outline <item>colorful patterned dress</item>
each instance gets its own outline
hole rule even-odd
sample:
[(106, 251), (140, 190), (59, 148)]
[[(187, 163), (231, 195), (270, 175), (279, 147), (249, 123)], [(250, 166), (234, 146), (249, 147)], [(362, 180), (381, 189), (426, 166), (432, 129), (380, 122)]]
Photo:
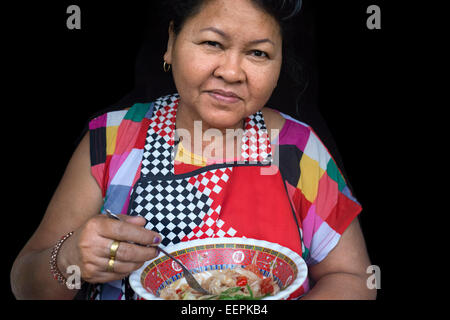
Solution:
[[(351, 222), (361, 212), (361, 206), (352, 195), (343, 177), (326, 148), (309, 126), (281, 113), (286, 121), (278, 136), (271, 141), (261, 111), (246, 118), (239, 158), (220, 163), (215, 163), (189, 152), (175, 139), (175, 122), (179, 96), (175, 94), (159, 98), (153, 103), (135, 104), (128, 110), (108, 112), (92, 120), (89, 125), (90, 135), (92, 173), (101, 188), (104, 199), (104, 207), (114, 212), (131, 215), (141, 215), (148, 221), (145, 227), (163, 235), (162, 245), (166, 246), (183, 241), (212, 237), (247, 237), (278, 243), (299, 253), (309, 266), (321, 262), (337, 244), (342, 234)], [(134, 294), (125, 280), (98, 285), (91, 296), (97, 299), (118, 299), (133, 298)], [(309, 291), (309, 281), (305, 281), (302, 287), (291, 295), (290, 299), (297, 299)]]

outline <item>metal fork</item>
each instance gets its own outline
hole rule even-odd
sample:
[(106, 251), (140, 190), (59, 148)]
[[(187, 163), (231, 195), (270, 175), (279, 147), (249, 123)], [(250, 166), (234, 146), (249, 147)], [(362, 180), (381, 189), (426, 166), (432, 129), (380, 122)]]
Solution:
[[(193, 275), (182, 262), (177, 259), (170, 254), (159, 246), (156, 246), (160, 251), (178, 264), (182, 268), (184, 276), (185, 277), (188, 284), (191, 288), (205, 295), (212, 295), (208, 291), (201, 287), (201, 286), (198, 281), (197, 281)], [(119, 215), (113, 213), (109, 210), (105, 208), (106, 214), (109, 218), (111, 218), (116, 220), (123, 221), (122, 220)], [(145, 246), (145, 245), (134, 243), (134, 244), (138, 245)]]

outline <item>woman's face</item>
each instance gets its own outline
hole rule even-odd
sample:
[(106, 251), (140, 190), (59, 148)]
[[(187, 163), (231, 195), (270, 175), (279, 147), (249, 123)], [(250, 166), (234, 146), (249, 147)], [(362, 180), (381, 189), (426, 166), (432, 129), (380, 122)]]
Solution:
[(180, 95), (179, 114), (183, 114), (186, 121), (201, 120), (210, 127), (219, 128), (235, 128), (242, 125), (242, 119), (261, 109), (269, 99), (278, 82), (282, 60), (282, 40), (279, 26), (274, 18), (257, 7), (249, 0), (212, 0), (206, 2), (198, 14), (188, 19), (177, 36), (169, 29), (168, 49), (164, 56), (166, 62), (172, 65), (174, 81)]

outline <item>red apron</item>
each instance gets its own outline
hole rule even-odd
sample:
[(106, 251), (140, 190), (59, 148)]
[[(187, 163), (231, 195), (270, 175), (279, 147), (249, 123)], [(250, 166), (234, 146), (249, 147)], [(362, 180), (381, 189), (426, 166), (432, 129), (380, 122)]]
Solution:
[[(148, 129), (139, 179), (133, 188), (128, 215), (142, 215), (147, 221), (146, 228), (157, 232), (163, 236), (162, 245), (166, 246), (190, 240), (212, 237), (244, 237), (264, 240), (280, 244), (302, 255), (302, 248), (299, 222), (291, 205), (284, 182), (279, 170), (267, 170), (272, 164), (272, 149), (262, 113), (258, 112), (245, 119), (245, 130), (242, 141), (241, 157), (244, 161), (209, 165), (183, 174), (176, 174), (174, 158), (177, 144), (174, 138), (177, 103), (169, 105), (164, 104), (154, 105), (154, 113)], [(125, 296), (130, 297), (133, 293), (129, 285), (125, 285)], [(304, 292), (298, 292), (290, 298), (297, 297)]]

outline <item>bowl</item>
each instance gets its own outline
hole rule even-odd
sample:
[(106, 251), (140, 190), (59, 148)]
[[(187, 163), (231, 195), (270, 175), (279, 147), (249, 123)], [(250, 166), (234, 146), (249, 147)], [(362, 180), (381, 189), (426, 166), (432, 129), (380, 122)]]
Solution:
[[(307, 266), (304, 260), (295, 252), (278, 244), (260, 240), (245, 238), (208, 238), (182, 242), (165, 249), (178, 259), (194, 274), (201, 272), (234, 268), (256, 263), (261, 273), (267, 277), (272, 269), (274, 279), (281, 289), (277, 294), (263, 298), (267, 300), (285, 300), (302, 285), (307, 276)], [(139, 269), (133, 272), (129, 278), (130, 285), (140, 300), (164, 300), (158, 296), (162, 289), (183, 277), (182, 269), (178, 264), (160, 252), (158, 257), (147, 262)]]

